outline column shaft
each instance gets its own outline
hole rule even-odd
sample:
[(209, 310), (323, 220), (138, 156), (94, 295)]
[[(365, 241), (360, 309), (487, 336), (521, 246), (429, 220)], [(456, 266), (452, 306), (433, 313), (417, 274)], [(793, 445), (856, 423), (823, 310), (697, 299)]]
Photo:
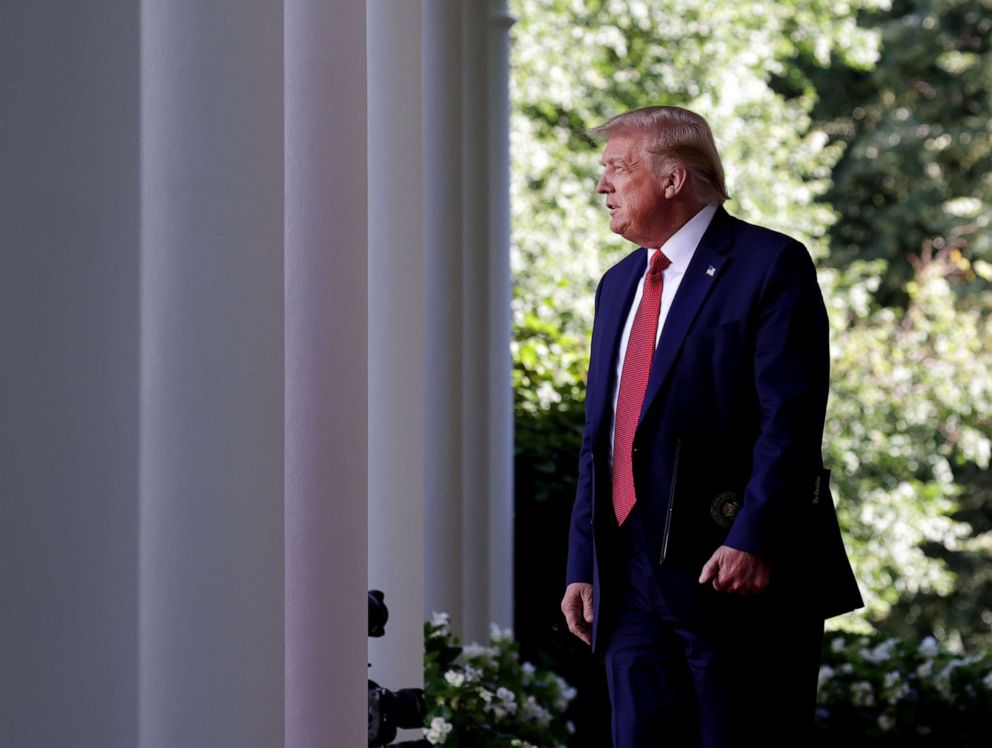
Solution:
[(510, 247), (510, 171), (509, 30), (514, 21), (508, 10), (506, 0), (490, 0), (486, 24), (487, 44), (486, 89), (487, 157), (488, 273), (487, 348), (485, 352), (489, 409), (490, 438), (486, 453), (489, 500), (488, 512), (489, 554), (487, 559), (489, 586), (488, 604), (491, 620), (506, 628), (513, 624), (513, 544), (514, 532), (512, 359), (510, 354), (512, 286), (509, 257)]
[(426, 360), (424, 251), (423, 234), (421, 99), (421, 1), (374, 0), (368, 3), (369, 53), (369, 390), (369, 453), (375, 467), (369, 474), (369, 586), (384, 591), (391, 616), (384, 638), (369, 640), (372, 678), (391, 689), (420, 686), (423, 680), (423, 644), (425, 535), (434, 518), (425, 516), (425, 440), (430, 438), (426, 431), (424, 399), (426, 373), (433, 369)]
[(139, 12), (133, 4), (97, 0), (87, 3), (4, 3), (0, 18), (0, 393), (0, 746), (133, 746), (137, 743), (138, 523), (139, 227)]
[(367, 305), (366, 32), (365, 3), (357, 0), (328, 3), (317, 0), (286, 0), (286, 718), (285, 747), (364, 746), (367, 732), (365, 692), (367, 631), (367, 428), (368, 408)]
[(457, 0), (425, 0), (422, 33), (423, 64), (424, 244), (426, 267), (426, 294), (427, 352), (425, 464), (427, 475), (425, 500), (430, 524), (426, 543), (425, 614), (433, 610), (449, 612), (460, 629), (463, 610), (462, 503), (463, 488), (462, 457), (463, 361), (462, 270), (463, 190), (470, 188), (462, 184), (461, 29), (462, 3)]
[(491, 623), (512, 624), (512, 398), (510, 373), (508, 165), (507, 18), (505, 7), (482, 1), (424, 0), (424, 230), (427, 267), (427, 502), (430, 524), (427, 546), (426, 607), (451, 612), (456, 629), (467, 639), (485, 640)]
[(273, 747), (283, 740), (283, 82), (282, 7), (267, 0), (220, 0), (208, 3), (143, 3), (141, 18), (142, 78), (140, 572), (140, 747)]

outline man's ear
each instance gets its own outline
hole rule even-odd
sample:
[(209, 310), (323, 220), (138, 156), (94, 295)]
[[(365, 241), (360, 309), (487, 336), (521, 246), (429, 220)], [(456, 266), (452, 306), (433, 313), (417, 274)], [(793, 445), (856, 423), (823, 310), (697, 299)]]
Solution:
[(688, 177), (686, 168), (682, 166), (676, 166), (662, 178), (662, 186), (666, 199), (672, 199), (675, 197), (686, 187)]

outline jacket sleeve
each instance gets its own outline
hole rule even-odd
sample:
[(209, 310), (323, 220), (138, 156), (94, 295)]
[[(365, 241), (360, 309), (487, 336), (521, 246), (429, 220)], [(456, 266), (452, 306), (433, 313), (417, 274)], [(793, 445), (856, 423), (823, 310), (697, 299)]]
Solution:
[(759, 295), (753, 355), (755, 389), (760, 413), (758, 434), (753, 447), (751, 475), (745, 487), (741, 508), (724, 544), (764, 557), (772, 554), (799, 531), (793, 524), (802, 517), (805, 502), (811, 502), (814, 476), (821, 465), (822, 436), (829, 383), (829, 332), (826, 310), (811, 257), (803, 245), (791, 240), (781, 248), (770, 264)]
[[(579, 456), (576, 496), (571, 515), (568, 555), (566, 570), (566, 584), (577, 582), (593, 583), (593, 506), (594, 476), (592, 446), (592, 425), (593, 405), (591, 395), (595, 390), (593, 385), (599, 375), (596, 364), (595, 356), (591, 351), (586, 387), (585, 416), (582, 440)], [(603, 284), (602, 279), (595, 294), (595, 309), (597, 313)], [(595, 339), (595, 320), (593, 338)]]

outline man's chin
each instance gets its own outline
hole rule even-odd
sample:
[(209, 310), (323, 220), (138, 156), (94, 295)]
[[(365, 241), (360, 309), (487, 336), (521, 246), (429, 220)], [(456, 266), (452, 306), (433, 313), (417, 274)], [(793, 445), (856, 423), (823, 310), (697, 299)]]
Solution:
[(610, 226), (610, 230), (614, 233), (621, 236), (634, 244), (639, 244), (636, 240), (629, 235), (629, 224), (622, 222), (615, 222), (611, 221)]

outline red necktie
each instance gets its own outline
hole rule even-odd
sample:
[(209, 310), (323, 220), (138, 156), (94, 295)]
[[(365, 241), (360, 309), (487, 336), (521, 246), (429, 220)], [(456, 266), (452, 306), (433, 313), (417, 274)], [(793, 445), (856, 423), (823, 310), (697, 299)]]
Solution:
[(645, 277), (642, 297), (635, 315), (625, 354), (618, 396), (615, 421), (612, 484), (613, 505), (618, 524), (622, 524), (629, 514), (636, 501), (632, 461), (633, 438), (637, 427), (650, 372), (654, 352), (663, 284), (663, 271), (672, 262), (660, 250), (655, 252), (649, 269)]

